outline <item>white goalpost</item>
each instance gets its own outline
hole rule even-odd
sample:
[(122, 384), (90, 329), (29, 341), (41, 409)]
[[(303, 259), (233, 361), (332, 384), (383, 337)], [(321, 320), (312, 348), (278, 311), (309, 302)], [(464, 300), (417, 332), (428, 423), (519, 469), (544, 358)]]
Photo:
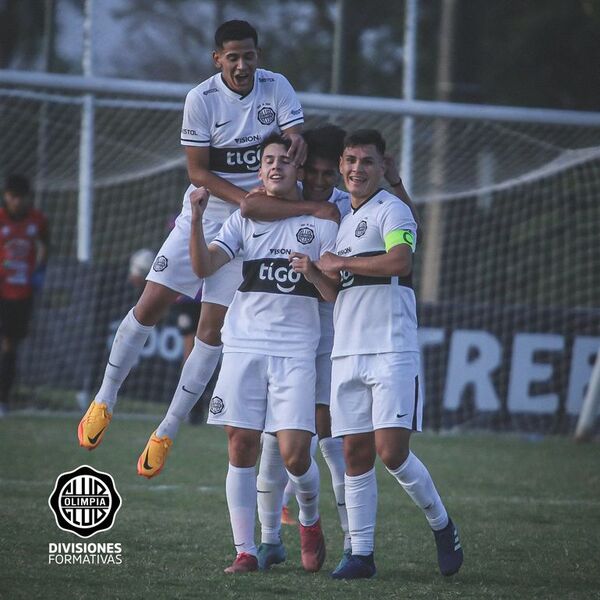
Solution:
[[(307, 128), (333, 121), (348, 130), (372, 126), (382, 131), (392, 155), (412, 157), (405, 165), (422, 226), (413, 279), (418, 299), (427, 427), (436, 429), (456, 427), (571, 433), (582, 420), (591, 435), (598, 430), (598, 361), (591, 375), (600, 343), (600, 250), (597, 240), (600, 216), (600, 113), (515, 108), (301, 93)], [(35, 199), (51, 219), (52, 251), (45, 290), (38, 299), (32, 330), (20, 354), (18, 386), (34, 405), (71, 409), (77, 390), (93, 391), (98, 383), (116, 325), (135, 301), (137, 292), (127, 284), (128, 257), (141, 247), (157, 250), (168, 231), (170, 219), (178, 213), (187, 181), (185, 161), (179, 142), (183, 98), (194, 85), (0, 71), (0, 176), (19, 171), (33, 178), (42, 170)], [(183, 343), (170, 320), (157, 327), (122, 392), (135, 411), (163, 410), (178, 376)], [(90, 222), (79, 203), (87, 188), (94, 198)], [(93, 102), (94, 119), (82, 119), (88, 102)], [(43, 156), (38, 138), (41, 118), (44, 122)], [(433, 250), (425, 241), (435, 237)], [(430, 268), (433, 251), (437, 267)], [(87, 176), (79, 176), (85, 162)]]

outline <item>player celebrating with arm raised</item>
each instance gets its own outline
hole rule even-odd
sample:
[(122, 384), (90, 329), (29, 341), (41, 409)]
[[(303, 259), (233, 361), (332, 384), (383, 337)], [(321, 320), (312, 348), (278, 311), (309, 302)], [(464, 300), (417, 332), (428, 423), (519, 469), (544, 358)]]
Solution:
[[(190, 91), (185, 102), (181, 140), (186, 149), (188, 172), (192, 184), (186, 192), (181, 213), (174, 228), (161, 248), (147, 277), (148, 282), (141, 297), (117, 329), (100, 390), (79, 424), (78, 435), (80, 445), (92, 451), (101, 442), (112, 417), (118, 391), (139, 356), (150, 331), (180, 294), (195, 297), (202, 283), (192, 270), (188, 249), (191, 213), (189, 197), (195, 186), (206, 186), (212, 191), (204, 218), (204, 232), (209, 241), (214, 237), (225, 219), (236, 209), (249, 190), (258, 185), (259, 143), (274, 130), (282, 131), (291, 142), (288, 157), (298, 165), (304, 160), (305, 150), (300, 131), (303, 120), (302, 108), (290, 84), (282, 75), (257, 68), (259, 51), (256, 30), (245, 21), (228, 21), (220, 26), (215, 33), (214, 63), (219, 72)], [(194, 347), (182, 370), (181, 376), (166, 416), (150, 439), (138, 462), (138, 473), (149, 478), (160, 472), (177, 431), (209, 381), (221, 355), (220, 331), (227, 308), (241, 280), (241, 262), (238, 258), (203, 283), (202, 306)], [(323, 208), (315, 203), (304, 208), (314, 215)], [(260, 199), (268, 204), (270, 199), (263, 195)]]
[[(299, 501), (302, 562), (307, 571), (319, 571), (325, 558), (325, 548), (318, 511), (319, 485), (318, 469), (310, 454), (310, 443), (314, 430), (315, 356), (320, 334), (318, 308), (318, 297), (332, 302), (336, 297), (338, 282), (322, 274), (312, 263), (335, 245), (336, 223), (309, 216), (299, 216), (273, 222), (244, 219), (238, 211), (230, 216), (210, 245), (206, 246), (202, 215), (207, 205), (207, 192), (202, 188), (192, 194), (192, 230), (190, 246), (192, 264), (198, 276), (207, 277), (231, 261), (240, 251), (244, 252), (243, 281), (235, 295), (225, 319), (223, 330), (224, 353), (220, 374), (210, 406), (208, 424), (224, 425), (228, 438), (229, 467), (226, 482), (226, 493), (237, 557), (226, 573), (254, 572), (258, 567), (254, 534), (257, 493), (255, 469), (262, 431), (276, 434), (283, 460)], [(260, 176), (267, 193), (291, 201), (298, 199), (297, 169), (288, 156), (289, 141), (274, 134), (263, 142), (260, 171)]]
[(322, 270), (342, 273), (342, 281), (334, 312), (335, 333), (332, 354), (332, 388), (331, 411), (333, 436), (343, 436), (346, 465), (345, 494), (353, 554), (332, 572), (334, 579), (372, 578), (376, 570), (373, 555), (377, 502), (377, 487), (374, 464), (377, 455), (415, 503), (422, 509), (435, 537), (439, 567), (443, 575), (452, 575), (460, 569), (463, 557), (457, 530), (448, 515), (426, 467), (410, 450), (409, 443), (412, 432), (421, 430), (422, 404), (419, 394), (419, 349), (417, 339), (416, 301), (412, 285), (412, 254), (415, 248), (417, 227), (410, 209), (391, 194), (378, 187), (384, 172), (385, 142), (377, 130), (360, 130), (346, 138), (340, 168), (345, 185), (351, 196), (352, 211), (342, 220), (336, 242), (336, 254), (326, 254), (317, 264)]

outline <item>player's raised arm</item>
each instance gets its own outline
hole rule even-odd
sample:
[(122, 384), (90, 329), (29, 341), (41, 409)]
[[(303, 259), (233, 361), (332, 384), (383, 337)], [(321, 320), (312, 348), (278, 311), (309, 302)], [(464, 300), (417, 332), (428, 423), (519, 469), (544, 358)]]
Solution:
[(190, 244), (190, 255), (193, 269), (198, 277), (206, 277), (211, 275), (231, 259), (222, 249), (215, 245), (207, 246), (204, 236), (202, 221), (202, 217), (208, 201), (209, 193), (205, 187), (199, 187), (190, 194), (190, 203), (192, 210)]

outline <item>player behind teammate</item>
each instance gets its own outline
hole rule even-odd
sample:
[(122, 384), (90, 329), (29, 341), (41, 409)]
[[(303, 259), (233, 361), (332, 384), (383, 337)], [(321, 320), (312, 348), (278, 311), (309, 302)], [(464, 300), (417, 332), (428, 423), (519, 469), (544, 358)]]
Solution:
[[(249, 190), (258, 185), (257, 170), (260, 141), (273, 130), (282, 131), (291, 142), (288, 156), (298, 164), (303, 163), (305, 152), (300, 130), (303, 119), (302, 108), (290, 84), (282, 75), (258, 68), (257, 32), (246, 21), (228, 21), (220, 26), (215, 33), (214, 63), (219, 72), (190, 91), (185, 102), (181, 140), (186, 149), (188, 173), (191, 183), (184, 197), (183, 208), (174, 228), (161, 248), (147, 277), (148, 282), (141, 297), (120, 325), (116, 333), (101, 386), (78, 428), (79, 444), (91, 451), (101, 442), (111, 419), (119, 389), (137, 359), (152, 329), (180, 294), (195, 297), (202, 283), (191, 269), (188, 245), (191, 215), (189, 196), (195, 186), (205, 186), (212, 190), (205, 216), (204, 232), (209, 241), (216, 235), (222, 223), (238, 206)], [(138, 473), (150, 477), (159, 472), (180, 425), (203, 392), (220, 358), (221, 346), (220, 331), (227, 308), (241, 280), (241, 263), (238, 259), (204, 282), (202, 307), (194, 347), (184, 366), (166, 417), (152, 436), (138, 462)], [(315, 203), (305, 210), (315, 215), (324, 208)]]
[[(337, 228), (335, 223), (310, 216), (299, 216), (272, 222), (244, 219), (238, 211), (229, 217), (212, 243), (207, 248), (201, 217), (208, 201), (205, 190), (199, 190), (191, 195), (193, 211), (190, 250), (194, 270), (201, 277), (209, 276), (228, 263), (240, 252), (244, 253), (244, 280), (236, 292), (223, 327), (224, 354), (220, 374), (210, 406), (208, 423), (225, 426), (228, 438), (229, 467), (226, 482), (226, 492), (237, 557), (226, 573), (248, 572), (258, 569), (254, 536), (257, 490), (255, 469), (262, 430), (276, 435), (283, 460), (299, 501), (302, 562), (307, 571), (319, 571), (325, 558), (325, 548), (318, 511), (319, 475), (317, 466), (310, 454), (310, 440), (314, 433), (315, 355), (319, 339), (318, 297), (332, 302), (337, 293), (337, 282), (322, 274), (313, 264), (324, 252), (334, 247)], [(267, 193), (291, 200), (298, 200), (297, 169), (288, 156), (289, 141), (275, 134), (263, 141), (260, 168), (260, 176)]]
[(49, 239), (47, 219), (40, 211), (29, 206), (30, 186), (28, 179), (21, 175), (14, 174), (7, 177), (4, 188), (4, 207), (0, 209), (0, 413), (4, 413), (8, 408), (9, 393), (15, 378), (18, 345), (26, 335), (33, 308), (34, 290), (41, 281), (47, 260)]
[[(343, 446), (341, 438), (332, 438), (329, 405), (331, 377), (331, 365), (330, 354), (333, 343), (333, 304), (329, 302), (319, 302), (320, 329), (321, 333), (316, 358), (316, 412), (315, 416), (318, 444), (330, 471), (333, 488), (344, 538), (344, 551), (350, 555), (350, 541), (344, 497), (344, 470)], [(257, 486), (260, 491), (258, 498), (258, 512), (261, 524), (262, 541), (258, 551), (259, 569), (264, 570), (285, 560), (286, 553), (280, 538), (284, 489), (288, 480), (282, 461), (277, 440), (273, 435), (264, 434)], [(303, 135), (307, 145), (307, 157), (303, 170), (302, 195), (304, 199), (319, 202), (331, 202), (337, 206), (342, 217), (350, 211), (349, 195), (335, 187), (339, 180), (339, 161), (343, 148), (345, 131), (333, 124), (306, 131)], [(316, 449), (316, 436), (312, 443), (313, 456)]]
[(345, 185), (351, 197), (352, 211), (341, 222), (336, 243), (336, 254), (326, 254), (317, 265), (324, 270), (342, 273), (341, 287), (334, 309), (335, 334), (332, 355), (332, 387), (331, 410), (333, 436), (343, 436), (346, 463), (345, 494), (353, 554), (333, 571), (333, 578), (348, 579), (371, 577), (376, 571), (373, 554), (377, 501), (377, 487), (374, 464), (376, 453), (412, 499), (424, 512), (436, 540), (439, 567), (443, 575), (451, 575), (459, 571), (463, 558), (458, 533), (443, 504), (427, 469), (409, 449), (411, 432), (422, 430), (422, 401), (419, 394), (419, 349), (417, 339), (416, 301), (412, 285), (412, 256), (416, 243), (416, 223), (409, 208), (391, 194), (378, 187), (384, 172), (385, 142), (377, 130), (360, 130), (346, 138), (340, 166)]

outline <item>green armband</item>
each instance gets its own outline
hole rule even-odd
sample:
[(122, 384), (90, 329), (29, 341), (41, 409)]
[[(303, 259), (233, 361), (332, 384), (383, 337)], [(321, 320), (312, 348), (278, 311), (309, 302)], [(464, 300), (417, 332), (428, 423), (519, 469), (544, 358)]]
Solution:
[(390, 249), (398, 245), (402, 244), (406, 244), (410, 246), (413, 252), (415, 251), (415, 237), (412, 231), (406, 230), (394, 230), (386, 234), (384, 239), (386, 252), (389, 252)]

